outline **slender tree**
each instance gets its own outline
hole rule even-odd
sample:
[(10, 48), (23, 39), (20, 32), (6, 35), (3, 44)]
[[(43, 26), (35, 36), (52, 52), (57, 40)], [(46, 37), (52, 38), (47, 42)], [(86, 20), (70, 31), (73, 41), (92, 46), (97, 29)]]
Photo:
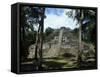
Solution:
[(38, 17), (39, 21), (39, 25), (36, 37), (36, 41), (35, 54), (35, 58), (39, 65), (38, 64), (37, 69), (40, 69), (41, 71), (42, 65), (42, 54), (43, 40), (43, 34), (44, 24), (44, 20), (45, 14), (44, 16), (45, 8), (40, 8), (36, 10), (38, 10), (38, 15), (39, 19)]
[(81, 32), (82, 34), (82, 29), (83, 21), (86, 21), (86, 19), (91, 20), (89, 21), (93, 22), (93, 16), (95, 15), (95, 11), (93, 10), (89, 10), (79, 9), (75, 9), (77, 10), (73, 10), (69, 12), (67, 12), (67, 15), (74, 20), (77, 20), (77, 24), (79, 24), (79, 46), (78, 59), (78, 65), (80, 68), (80, 64), (82, 60), (82, 56), (81, 58), (82, 54), (82, 49), (81, 51), (82, 47), (81, 49), (82, 45), (81, 47), (82, 43), (82, 36)]

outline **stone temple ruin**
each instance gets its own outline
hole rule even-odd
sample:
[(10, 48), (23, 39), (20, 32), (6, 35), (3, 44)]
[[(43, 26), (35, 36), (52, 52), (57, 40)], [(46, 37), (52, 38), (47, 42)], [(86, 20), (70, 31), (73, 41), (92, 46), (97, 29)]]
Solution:
[[(69, 53), (73, 54), (77, 56), (77, 51), (78, 53), (77, 49), (78, 51), (78, 38), (75, 38), (73, 34), (69, 31), (68, 32), (65, 28), (61, 28), (59, 31), (58, 35), (54, 36), (52, 40), (51, 38), (50, 41), (43, 43), (43, 56), (44, 58), (57, 57), (64, 54), (65, 53)], [(29, 52), (28, 58), (34, 58), (35, 54), (35, 45), (30, 45), (28, 50)], [(53, 36), (53, 33), (52, 34)]]

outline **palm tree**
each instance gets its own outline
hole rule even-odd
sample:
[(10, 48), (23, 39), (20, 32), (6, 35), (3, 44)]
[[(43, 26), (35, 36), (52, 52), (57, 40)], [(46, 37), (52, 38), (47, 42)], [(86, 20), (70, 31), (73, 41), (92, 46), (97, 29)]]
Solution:
[[(91, 10), (79, 9), (75, 9), (77, 10), (72, 10), (69, 14), (69, 12), (66, 14), (74, 20), (77, 20), (77, 24), (79, 24), (79, 46), (78, 59), (78, 65), (80, 68), (80, 64), (82, 60), (81, 55), (82, 57), (82, 49), (81, 51), (82, 47), (81, 49), (82, 45), (81, 47), (82, 43), (82, 36), (81, 38), (82, 34), (81, 35), (82, 31), (82, 28), (83, 22), (85, 19), (86, 18), (93, 22), (95, 21), (92, 21), (91, 17), (92, 17), (92, 19), (95, 14), (95, 10)], [(74, 13), (74, 11), (75, 11), (75, 12)]]
[[(22, 27), (21, 25), (22, 33), (23, 33), (21, 38), (23, 42), (22, 41), (23, 45), (27, 45), (23, 43), (26, 43), (24, 42), (28, 43), (25, 41), (26, 37), (25, 39), (27, 33), (28, 33), (29, 28), (34, 35), (34, 32), (36, 32), (35, 29), (36, 26), (38, 30), (37, 29), (36, 40), (35, 46), (36, 44), (35, 51), (35, 58), (38, 63), (39, 61), (39, 68), (41, 66), (42, 60), (42, 53), (43, 39), (43, 31), (44, 25), (43, 27), (44, 23), (44, 21), (45, 15), (44, 17), (45, 8), (33, 7), (24, 7), (20, 10), (22, 11), (21, 16), (22, 20), (21, 18), (21, 23)], [(33, 40), (34, 42), (34, 37)], [(27, 47), (29, 46), (24, 46)]]
[(81, 59), (81, 31), (82, 21), (84, 17), (83, 10), (81, 9), (75, 9), (77, 10), (72, 10), (69, 12), (67, 12), (67, 15), (74, 20), (77, 20), (77, 24), (79, 24), (79, 46), (78, 59), (78, 63), (80, 63)]
[(39, 25), (36, 37), (36, 41), (35, 54), (35, 58), (38, 63), (39, 61), (39, 65), (36, 67), (41, 70), (42, 64), (42, 54), (43, 40), (43, 34), (44, 24), (44, 20), (45, 14), (44, 16), (45, 8), (40, 8), (36, 10), (38, 10), (38, 15), (39, 19), (38, 17), (39, 22), (38, 20)]

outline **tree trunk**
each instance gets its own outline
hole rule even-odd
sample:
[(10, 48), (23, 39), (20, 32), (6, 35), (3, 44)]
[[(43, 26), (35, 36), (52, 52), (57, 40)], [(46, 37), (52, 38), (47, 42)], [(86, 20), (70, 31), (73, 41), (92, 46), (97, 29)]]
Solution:
[(79, 27), (79, 46), (78, 59), (78, 66), (80, 67), (82, 60), (82, 56), (81, 58), (82, 54), (82, 49), (81, 51), (82, 47), (81, 49), (82, 45), (82, 40), (81, 35), (82, 31), (81, 33), (82, 27), (82, 21), (84, 17), (83, 14), (83, 10), (80, 10), (80, 14)]
[(44, 23), (44, 16), (45, 8), (43, 8), (41, 19), (40, 24), (41, 28), (40, 29), (40, 39), (39, 52), (39, 67), (40, 71), (42, 67), (42, 59), (43, 55), (42, 54), (43, 42), (43, 35)]
[(79, 30), (79, 48), (78, 57), (78, 61), (80, 67), (81, 59), (81, 51), (82, 53), (81, 48), (81, 25), (82, 25), (80, 20), (79, 25), (80, 25)]
[(38, 51), (36, 50), (38, 49), (39, 37), (40, 26), (39, 26), (36, 37), (36, 42), (35, 53), (35, 60), (39, 59), (37, 57), (38, 52), (37, 54)]
[[(37, 69), (38, 67), (37, 71), (38, 69), (41, 70), (42, 66), (42, 54), (43, 40), (43, 36), (44, 22), (44, 16), (45, 8), (43, 8), (42, 12), (41, 10), (42, 14), (40, 19), (41, 19), (39, 22), (39, 26), (36, 38), (36, 42), (35, 53), (35, 57), (37, 63), (38, 61)], [(38, 57), (38, 55), (39, 55), (39, 56)]]

